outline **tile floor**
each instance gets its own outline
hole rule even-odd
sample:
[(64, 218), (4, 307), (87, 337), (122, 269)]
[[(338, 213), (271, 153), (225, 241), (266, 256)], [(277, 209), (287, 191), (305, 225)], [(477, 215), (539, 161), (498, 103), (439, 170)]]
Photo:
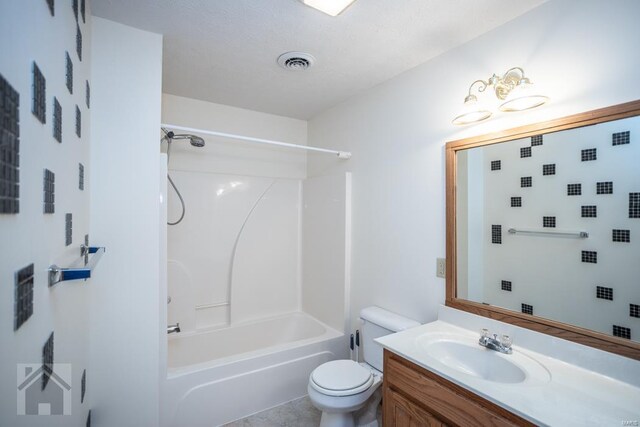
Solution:
[[(313, 406), (308, 397), (308, 396), (291, 401), (281, 405), (253, 415), (243, 419), (226, 424), (222, 427), (318, 427), (320, 423), (321, 412)], [(377, 412), (378, 426), (382, 426), (381, 405)]]
[(312, 405), (308, 397), (304, 397), (299, 399), (288, 402), (284, 404), (253, 415), (243, 419), (226, 424), (224, 427), (317, 427), (320, 423), (321, 412)]

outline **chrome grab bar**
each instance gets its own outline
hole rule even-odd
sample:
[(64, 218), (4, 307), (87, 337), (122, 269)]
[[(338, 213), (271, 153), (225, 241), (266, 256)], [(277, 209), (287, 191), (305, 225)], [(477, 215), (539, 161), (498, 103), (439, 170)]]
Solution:
[(541, 235), (565, 237), (589, 238), (589, 233), (584, 231), (569, 232), (540, 230), (522, 230), (511, 228), (507, 229), (509, 234), (518, 234)]
[[(62, 268), (52, 264), (48, 269), (49, 283), (49, 287), (63, 281), (86, 279), (90, 278), (93, 270), (102, 256), (105, 252), (105, 247), (91, 247), (83, 244), (81, 247), (81, 256), (84, 266), (77, 268)], [(94, 255), (89, 259), (90, 254)]]

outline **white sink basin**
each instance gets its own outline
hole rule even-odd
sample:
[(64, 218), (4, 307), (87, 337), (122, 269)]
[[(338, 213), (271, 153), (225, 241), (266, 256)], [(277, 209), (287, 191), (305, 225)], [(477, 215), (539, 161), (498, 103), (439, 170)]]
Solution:
[(450, 341), (438, 341), (429, 345), (426, 349), (431, 356), (439, 360), (439, 362), (466, 374), (481, 378), (489, 381), (507, 383), (518, 383), (523, 382), (526, 378), (526, 374), (524, 370), (504, 357), (500, 357), (496, 351), (488, 350), (478, 345), (474, 347), (462, 343)]
[(416, 338), (416, 344), (424, 351), (426, 356), (438, 363), (458, 372), (481, 380), (495, 383), (514, 384), (529, 382), (547, 382), (550, 378), (550, 374), (543, 366), (533, 359), (514, 349), (513, 353), (508, 355), (483, 347), (474, 341), (465, 336), (431, 334), (427, 334)]

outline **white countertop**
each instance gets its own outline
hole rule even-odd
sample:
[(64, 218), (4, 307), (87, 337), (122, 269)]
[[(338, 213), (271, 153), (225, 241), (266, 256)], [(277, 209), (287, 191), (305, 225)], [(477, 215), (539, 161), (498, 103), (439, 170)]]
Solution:
[[(438, 321), (376, 339), (383, 347), (437, 374), (538, 425), (561, 426), (623, 426), (626, 420), (632, 426), (640, 423), (640, 362), (489, 319), (442, 306)], [(448, 335), (470, 342), (477, 342), (483, 327), (489, 327), (493, 333), (507, 333), (514, 338), (513, 355), (500, 355), (506, 358), (532, 359), (540, 364), (548, 374), (526, 380), (522, 383), (503, 383), (493, 382), (469, 375), (442, 363), (430, 355), (420, 341), (429, 336)], [(566, 359), (576, 359), (570, 363)]]

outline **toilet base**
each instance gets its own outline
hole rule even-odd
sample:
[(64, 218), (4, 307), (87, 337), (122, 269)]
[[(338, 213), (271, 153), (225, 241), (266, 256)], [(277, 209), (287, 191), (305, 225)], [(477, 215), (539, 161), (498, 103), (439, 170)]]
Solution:
[(321, 417), (320, 427), (380, 427), (377, 418), (377, 413), (382, 397), (382, 388), (377, 388), (373, 394), (364, 402), (360, 408), (353, 411), (349, 411), (331, 412), (323, 411)]
[(333, 413), (323, 412), (321, 418), (320, 427), (355, 427), (354, 419), (352, 412), (340, 413)]
[(380, 427), (377, 418), (365, 424), (355, 423), (353, 413), (331, 413), (323, 412), (321, 418), (320, 427)]

